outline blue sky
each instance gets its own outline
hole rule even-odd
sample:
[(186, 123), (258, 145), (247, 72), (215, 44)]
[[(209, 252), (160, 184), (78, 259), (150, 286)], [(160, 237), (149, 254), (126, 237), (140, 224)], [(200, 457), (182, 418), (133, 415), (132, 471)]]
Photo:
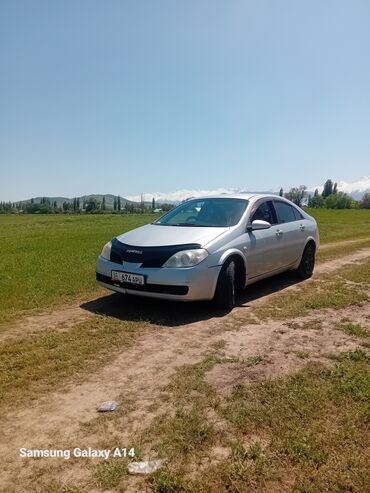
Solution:
[(74, 196), (89, 193), (113, 193), (125, 196), (142, 192), (228, 187), (264, 190), (303, 184), (319, 184), (328, 177), (350, 181), (370, 173), (370, 2), (355, 0), (266, 1), (212, 0), (118, 0), (0, 1), (0, 200), (16, 200), (38, 195)]

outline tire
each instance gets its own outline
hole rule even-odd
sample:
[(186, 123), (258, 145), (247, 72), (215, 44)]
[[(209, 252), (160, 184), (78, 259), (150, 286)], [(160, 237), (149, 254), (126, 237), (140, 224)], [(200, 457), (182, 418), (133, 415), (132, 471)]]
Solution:
[(224, 310), (230, 311), (234, 308), (236, 300), (236, 296), (235, 275), (236, 266), (234, 261), (225, 263), (221, 270), (218, 278), (214, 301), (217, 307)]
[(305, 248), (298, 268), (296, 271), (297, 276), (301, 279), (307, 279), (312, 276), (315, 264), (315, 246), (310, 242)]

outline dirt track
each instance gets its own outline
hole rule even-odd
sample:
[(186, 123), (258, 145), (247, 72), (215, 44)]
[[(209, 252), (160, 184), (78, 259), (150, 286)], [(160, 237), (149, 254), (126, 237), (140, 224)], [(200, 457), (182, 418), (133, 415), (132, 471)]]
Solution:
[[(0, 452), (4, 460), (0, 491), (11, 491), (12, 479), (16, 473), (26, 485), (30, 471), (18, 457), (19, 447), (38, 448), (71, 448), (80, 443), (93, 446), (88, 439), (94, 440), (82, 425), (96, 420), (96, 405), (104, 400), (117, 400), (123, 408), (127, 407), (121, 438), (128, 445), (132, 436), (144, 430), (161, 410), (158, 404), (161, 389), (180, 366), (196, 363), (204, 358), (213, 343), (225, 341), (225, 362), (215, 367), (207, 376), (208, 381), (225, 392), (237, 382), (249, 382), (272, 376), (282, 375), (296, 371), (306, 365), (308, 361), (297, 356), (300, 351), (310, 355), (310, 361), (330, 363), (330, 353), (352, 350), (358, 343), (352, 338), (331, 327), (342, 317), (349, 317), (352, 321), (370, 319), (370, 308), (369, 304), (338, 310), (322, 310), (303, 318), (293, 319), (297, 325), (312, 320), (319, 326), (319, 331), (288, 327), (284, 322), (246, 323), (242, 321), (256, 304), (266, 303), (274, 293), (283, 289), (293, 290), (298, 286), (290, 280), (278, 279), (253, 288), (257, 295), (253, 300), (248, 299), (230, 314), (222, 317), (207, 314), (208, 307), (201, 304), (193, 307), (191, 313), (186, 309), (172, 308), (159, 319), (152, 316), (152, 329), (143, 331), (138, 337), (133, 347), (124, 351), (95, 374), (84, 380), (78, 380), (66, 390), (56, 392), (36, 400), (31, 407), (14, 411), (7, 416), (2, 416)], [(34, 316), (13, 325), (3, 337), (14, 337), (26, 331), (32, 332), (45, 328), (62, 326), (62, 330), (66, 330), (75, 323), (99, 313), (122, 314), (122, 307), (117, 305), (117, 298), (113, 295), (78, 306), (64, 307), (51, 313)], [(370, 256), (369, 247), (342, 258), (317, 265), (315, 275), (332, 271), (346, 264), (362, 261)], [(241, 367), (233, 363), (235, 358), (242, 359), (261, 356), (261, 363), (252, 367)], [(150, 317), (153, 304), (149, 301), (138, 301), (132, 310), (145, 310)]]
[[(86, 319), (96, 313), (109, 314), (109, 309), (117, 310), (117, 301), (111, 296), (103, 296), (95, 300), (86, 299), (71, 305), (63, 305), (53, 310), (29, 316), (6, 325), (6, 330), (0, 331), (0, 342), (8, 338), (23, 336), (27, 333), (31, 334), (44, 329), (58, 328), (61, 330), (66, 330), (77, 323)], [(370, 248), (364, 248), (353, 253), (347, 256), (332, 260), (316, 265), (315, 270), (314, 277), (323, 273), (334, 271), (342, 266), (360, 261), (370, 257)], [(290, 281), (289, 285), (283, 288), (295, 289)], [(342, 244), (347, 244), (352, 243), (352, 241), (347, 241)], [(266, 296), (265, 294), (261, 302), (265, 302)]]

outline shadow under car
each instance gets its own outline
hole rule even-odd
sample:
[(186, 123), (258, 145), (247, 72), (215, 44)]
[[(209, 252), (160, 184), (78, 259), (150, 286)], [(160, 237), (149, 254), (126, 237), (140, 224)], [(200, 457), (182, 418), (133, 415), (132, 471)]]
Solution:
[[(117, 318), (118, 320), (137, 321), (144, 320), (154, 324), (172, 327), (180, 326), (225, 315), (225, 311), (216, 308), (211, 301), (180, 302), (130, 295), (124, 295), (116, 293), (112, 293), (81, 304), (81, 308), (93, 313)], [(250, 302), (265, 297), (301, 282), (292, 272), (287, 272), (255, 283), (245, 288), (238, 296), (236, 307), (250, 308)]]

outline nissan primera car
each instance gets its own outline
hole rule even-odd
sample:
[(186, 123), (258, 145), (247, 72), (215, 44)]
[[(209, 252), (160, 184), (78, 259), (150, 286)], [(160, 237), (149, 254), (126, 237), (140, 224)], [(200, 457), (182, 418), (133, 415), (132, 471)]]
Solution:
[(106, 288), (121, 293), (173, 300), (214, 300), (222, 309), (230, 309), (235, 305), (236, 295), (248, 285), (261, 279), (289, 270), (294, 270), (304, 280), (312, 275), (315, 262), (315, 253), (319, 244), (319, 236), (316, 221), (303, 210), (284, 198), (273, 195), (241, 194), (199, 198), (186, 201), (152, 223), (133, 230), (114, 238), (105, 245), (97, 261), (96, 270), (97, 281)]

